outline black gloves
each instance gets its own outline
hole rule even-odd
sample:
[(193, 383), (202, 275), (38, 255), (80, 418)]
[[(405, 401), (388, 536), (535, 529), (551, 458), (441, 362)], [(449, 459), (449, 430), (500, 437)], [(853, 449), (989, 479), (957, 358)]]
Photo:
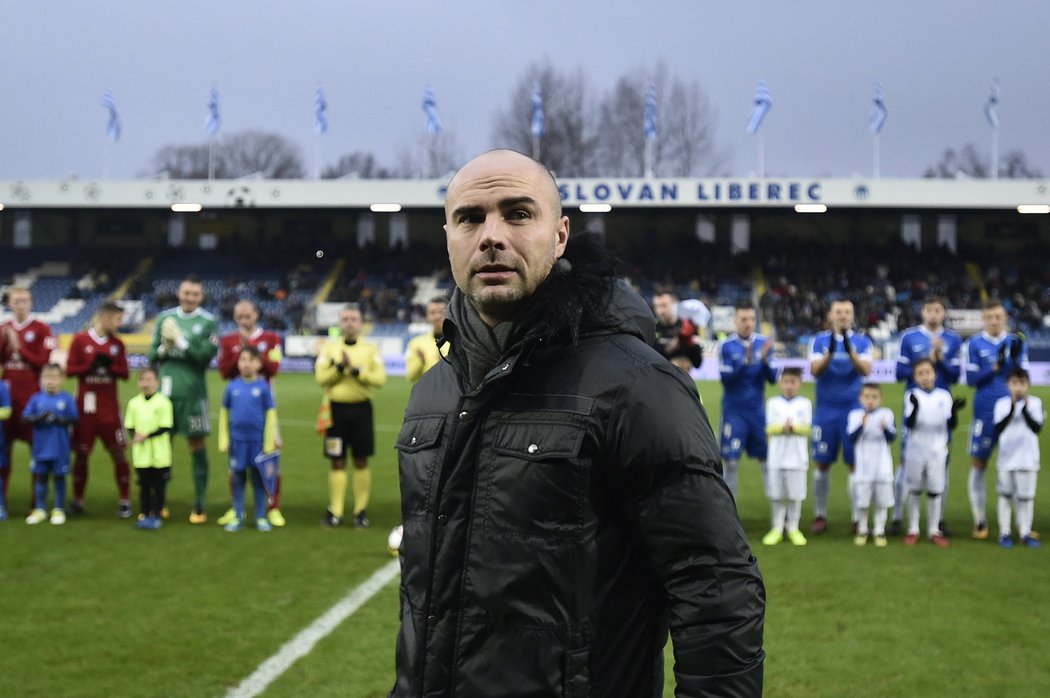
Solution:
[(832, 330), (830, 335), (829, 342), (829, 353), (834, 354), (837, 348), (837, 340), (836, 335), (834, 330)]
[(1007, 339), (1002, 342), (999, 347), (998, 352), (997, 362), (1001, 367), (1005, 364), (1008, 350), (1008, 344), (1009, 340)]
[(1010, 344), (1010, 356), (1015, 364), (1019, 362), (1024, 346), (1024, 339), (1022, 334), (1016, 334)]
[(959, 398), (952, 401), (952, 413), (955, 414), (965, 407), (967, 402), (965, 398)]
[(848, 332), (844, 332), (843, 335), (843, 341), (842, 339), (843, 349), (848, 353), (852, 353), (852, 349), (851, 344), (849, 338)]

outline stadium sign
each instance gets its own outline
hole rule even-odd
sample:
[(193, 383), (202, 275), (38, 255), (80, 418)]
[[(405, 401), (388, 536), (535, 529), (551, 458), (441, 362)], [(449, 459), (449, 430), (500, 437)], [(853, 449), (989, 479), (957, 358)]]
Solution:
[(658, 202), (689, 205), (764, 203), (809, 203), (822, 201), (822, 184), (817, 181), (783, 180), (739, 180), (735, 179), (697, 180), (664, 180), (654, 181), (630, 179), (605, 180), (583, 179), (563, 181), (559, 186), (562, 201), (567, 204), (602, 203), (625, 205), (649, 205)]

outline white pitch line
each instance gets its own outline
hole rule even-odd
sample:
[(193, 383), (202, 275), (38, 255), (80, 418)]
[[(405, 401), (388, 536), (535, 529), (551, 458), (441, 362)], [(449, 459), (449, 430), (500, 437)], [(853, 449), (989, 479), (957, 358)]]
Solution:
[(284, 645), (273, 655), (260, 664), (254, 672), (226, 694), (226, 698), (253, 698), (261, 693), (299, 659), (311, 652), (317, 643), (328, 635), (345, 620), (366, 603), (399, 574), (399, 561), (395, 559), (380, 568), (367, 579)]

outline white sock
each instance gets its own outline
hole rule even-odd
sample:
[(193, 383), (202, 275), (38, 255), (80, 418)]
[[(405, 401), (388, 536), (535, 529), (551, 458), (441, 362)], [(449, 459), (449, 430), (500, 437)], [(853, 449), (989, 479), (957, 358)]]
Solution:
[(945, 472), (944, 487), (941, 496), (941, 516), (943, 520), (947, 507), (947, 500), (949, 492), (949, 474), (947, 464), (945, 466)]
[(900, 465), (895, 472), (894, 487), (895, 503), (893, 509), (893, 521), (898, 522), (902, 520), (906, 504), (906, 499), (907, 493), (905, 489), (904, 468)]
[(798, 530), (801, 517), (802, 507), (802, 500), (788, 500), (786, 507), (787, 511), (786, 518), (785, 527), (788, 532)]
[(857, 535), (865, 536), (869, 533), (868, 518), (869, 510), (866, 508), (856, 508)]
[(880, 507), (876, 507), (874, 515), (874, 534), (879, 537), (885, 536), (885, 526), (888, 514), (888, 508)]
[(1031, 534), (1034, 512), (1034, 500), (1028, 499), (1023, 500), (1019, 499), (1016, 502), (1019, 535), (1023, 538)]
[(921, 494), (909, 493), (907, 501), (908, 511), (908, 535), (918, 535), (920, 527), (920, 520)]
[(723, 462), (724, 474), (724, 479), (735, 500), (737, 496), (739, 475), (739, 461), (735, 460), (728, 460)]
[(986, 523), (986, 517), (985, 513), (986, 505), (986, 491), (984, 477), (984, 469), (971, 468), (968, 486), (968, 492), (975, 525), (976, 526)]
[(827, 518), (827, 508), (830, 485), (830, 471), (818, 469), (814, 470), (813, 482), (815, 513), (817, 517)]
[(927, 494), (927, 513), (928, 517), (927, 526), (927, 535), (931, 537), (940, 533), (939, 522), (940, 522), (942, 506), (942, 495), (932, 496)]
[(849, 472), (847, 478), (847, 492), (851, 513), (851, 522), (859, 522), (859, 512), (855, 503), (854, 489), (855, 475), (853, 472)]
[(787, 508), (783, 500), (771, 501), (772, 514), (771, 519), (771, 526), (772, 530), (776, 530), (783, 531), (785, 524), (785, 520)]
[(1011, 535), (1011, 498), (1001, 494), (998, 499), (998, 520), (1000, 533), (1000, 537)]

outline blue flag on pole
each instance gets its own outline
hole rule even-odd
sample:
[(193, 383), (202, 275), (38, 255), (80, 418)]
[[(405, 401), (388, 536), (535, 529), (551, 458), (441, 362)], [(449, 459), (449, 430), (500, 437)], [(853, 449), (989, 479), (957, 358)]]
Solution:
[(746, 129), (747, 133), (754, 134), (758, 131), (766, 115), (770, 110), (772, 106), (772, 102), (770, 93), (764, 81), (759, 81), (756, 91), (753, 108)]
[(271, 503), (276, 495), (277, 482), (280, 472), (280, 459), (281, 451), (277, 450), (272, 452), (262, 452), (256, 455), (254, 459), (254, 466), (259, 472), (266, 493)]
[(880, 133), (888, 115), (888, 111), (885, 105), (883, 89), (880, 82), (876, 80), (874, 88), (872, 112), (869, 119), (869, 128), (872, 133), (876, 135)]
[(532, 93), (532, 98), (533, 113), (531, 125), (531, 131), (533, 136), (538, 139), (544, 135), (545, 129), (542, 91), (539, 83), (537, 82)]
[(315, 104), (314, 127), (315, 133), (322, 135), (328, 132), (327, 102), (322, 87), (318, 86), (315, 91)]
[(991, 127), (994, 129), (999, 129), (999, 119), (997, 110), (1000, 100), (1000, 89), (998, 79), (994, 79), (989, 96), (984, 108), (986, 117)]
[(222, 122), (220, 112), (219, 95), (216, 87), (212, 87), (207, 104), (208, 113), (205, 126), (206, 133), (210, 136), (214, 136), (219, 132)]
[(436, 101), (431, 86), (427, 84), (424, 90), (422, 106), (424, 112), (426, 116), (426, 132), (433, 134), (439, 134), (442, 130), (442, 125), (436, 109)]
[(650, 82), (648, 85), (645, 110), (644, 131), (645, 138), (648, 140), (655, 140), (657, 133), (656, 110), (656, 92), (654, 83)]
[(108, 119), (106, 129), (107, 136), (114, 142), (119, 141), (121, 134), (122, 126), (119, 114), (112, 91), (107, 89), (104, 93), (101, 104), (108, 110)]

